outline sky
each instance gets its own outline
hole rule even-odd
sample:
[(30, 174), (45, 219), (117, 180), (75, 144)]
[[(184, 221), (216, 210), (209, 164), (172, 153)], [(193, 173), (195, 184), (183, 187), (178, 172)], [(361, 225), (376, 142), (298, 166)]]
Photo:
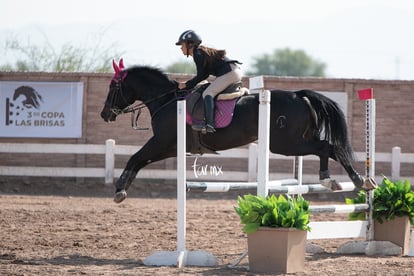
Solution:
[(390, 79), (414, 80), (414, 0), (261, 0), (254, 1), (244, 0), (218, 0), (200, 1), (178, 0), (126, 0), (118, 1), (98, 0), (75, 0), (67, 1), (45, 0), (0, 0), (0, 52), (2, 60), (13, 61), (14, 57), (8, 53), (4, 54), (4, 42), (12, 37), (35, 44), (43, 45), (47, 41), (57, 50), (66, 43), (81, 47), (95, 44), (101, 39), (101, 47), (114, 47), (114, 59), (117, 52), (122, 52), (126, 66), (139, 65), (149, 65), (163, 68), (175, 62), (189, 61), (175, 44), (180, 34), (185, 30), (192, 29), (201, 35), (204, 45), (226, 50), (229, 57), (243, 62), (243, 72), (250, 71), (255, 58), (288, 47), (294, 50), (303, 50), (314, 59), (327, 64), (326, 73), (328, 77), (339, 78)]

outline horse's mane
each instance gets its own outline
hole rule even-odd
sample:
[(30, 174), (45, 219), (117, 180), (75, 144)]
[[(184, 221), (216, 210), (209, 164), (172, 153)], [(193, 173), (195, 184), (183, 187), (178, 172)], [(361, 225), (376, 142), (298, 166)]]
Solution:
[(149, 66), (135, 66), (127, 69), (128, 73), (132, 75), (139, 76), (140, 80), (150, 85), (158, 85), (162, 84), (164, 85), (169, 84), (170, 86), (173, 82), (175, 84), (176, 82), (169, 79), (167, 75), (161, 71), (161, 69)]

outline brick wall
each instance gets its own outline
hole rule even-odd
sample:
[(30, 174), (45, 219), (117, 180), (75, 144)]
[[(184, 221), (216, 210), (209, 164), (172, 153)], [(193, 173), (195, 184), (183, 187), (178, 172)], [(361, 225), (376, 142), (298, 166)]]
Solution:
[[(350, 140), (355, 151), (365, 151), (365, 104), (358, 100), (357, 90), (368, 87), (373, 87), (376, 100), (377, 119), (376, 124), (376, 152), (391, 152), (392, 146), (400, 146), (404, 153), (414, 153), (414, 81), (396, 81), (374, 80), (279, 77), (265, 77), (265, 87), (269, 89), (297, 90), (306, 88), (318, 91), (325, 91), (346, 92), (348, 99), (348, 124)], [(105, 123), (99, 115), (108, 91), (108, 87), (112, 74), (74, 73), (18, 73), (0, 72), (0, 81), (35, 81), (84, 82), (83, 135), (81, 139), (0, 138), (0, 142), (37, 143), (79, 143), (102, 144), (109, 138), (115, 139), (117, 144), (142, 145), (152, 135), (151, 131), (136, 131), (131, 128), (129, 115), (120, 115), (115, 123)], [(79, 165), (91, 167), (104, 164), (100, 158), (92, 157), (58, 155), (48, 159), (54, 164), (73, 166)], [(42, 160), (42, 165), (49, 162), (39, 155), (30, 155), (29, 159), (23, 158), (19, 154), (1, 154), (0, 165), (30, 164), (34, 160)], [(414, 164), (402, 165), (402, 175), (414, 175)], [(385, 165), (377, 164), (377, 174), (390, 174), (389, 164)], [(150, 126), (148, 114), (145, 110), (140, 119), (141, 126)], [(191, 76), (174, 74), (169, 76), (179, 81), (187, 80)], [(118, 167), (122, 167), (127, 158), (117, 158)], [(166, 161), (152, 166), (171, 166), (171, 162)], [(363, 172), (363, 163), (356, 166)], [(248, 87), (248, 79), (246, 78), (243, 83)]]

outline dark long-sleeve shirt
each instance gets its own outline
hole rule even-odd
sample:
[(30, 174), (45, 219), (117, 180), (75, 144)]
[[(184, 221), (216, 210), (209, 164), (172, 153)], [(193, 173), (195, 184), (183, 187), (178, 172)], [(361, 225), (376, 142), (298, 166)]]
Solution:
[(224, 75), (232, 70), (230, 66), (231, 63), (239, 63), (238, 61), (229, 59), (230, 58), (225, 57), (222, 59), (213, 59), (212, 64), (208, 65), (206, 61), (208, 57), (206, 53), (199, 48), (195, 48), (193, 54), (193, 59), (195, 63), (197, 72), (196, 76), (186, 82), (186, 88), (190, 89), (196, 86), (200, 82), (206, 79), (211, 75), (218, 77)]

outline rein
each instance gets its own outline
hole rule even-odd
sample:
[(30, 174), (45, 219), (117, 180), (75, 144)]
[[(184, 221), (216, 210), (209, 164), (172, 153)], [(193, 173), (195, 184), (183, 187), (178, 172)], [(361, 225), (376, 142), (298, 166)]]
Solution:
[[(152, 116), (153, 118), (155, 114), (156, 113), (165, 106), (172, 102), (177, 100), (178, 98), (177, 93), (176, 93), (178, 89), (176, 88), (175, 88), (171, 90), (147, 101), (142, 102), (137, 104), (132, 104), (128, 106), (121, 110), (119, 114), (123, 114), (127, 113), (132, 112), (143, 109), (143, 108), (147, 107), (147, 104), (151, 103), (160, 99), (164, 97), (173, 93), (175, 93), (176, 95), (176, 97), (171, 100), (157, 109)], [(121, 93), (122, 95), (122, 91), (120, 91)]]
[(138, 120), (143, 108), (147, 108), (147, 104), (148, 104), (155, 101), (160, 99), (172, 93), (175, 93), (176, 95), (175, 97), (166, 103), (162, 105), (155, 110), (151, 116), (151, 120), (152, 119), (164, 108), (170, 104), (177, 101), (178, 98), (176, 93), (177, 89), (174, 89), (167, 92), (147, 101), (139, 103), (140, 104), (132, 104), (128, 106), (121, 111), (121, 114), (131, 113), (131, 127), (136, 130), (147, 130), (150, 128), (142, 128), (138, 126)]

